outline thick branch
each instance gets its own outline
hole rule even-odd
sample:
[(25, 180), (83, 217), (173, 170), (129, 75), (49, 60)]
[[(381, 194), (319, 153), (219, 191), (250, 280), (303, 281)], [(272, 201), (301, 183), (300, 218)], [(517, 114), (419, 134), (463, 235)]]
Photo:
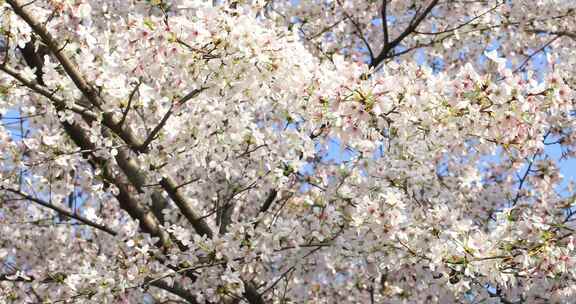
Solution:
[(214, 235), (212, 230), (192, 209), (192, 204), (187, 197), (182, 194), (178, 189), (178, 185), (169, 177), (164, 177), (160, 182), (160, 184), (170, 197), (176, 204), (183, 214), (193, 227), (198, 234), (202, 236), (207, 235), (210, 239)]
[(383, 48), (386, 48), (389, 42), (389, 38), (387, 20), (387, 1), (389, 0), (383, 0), (382, 2), (381, 15), (382, 22), (383, 38)]
[(180, 298), (184, 299), (189, 303), (194, 304), (199, 303), (196, 299), (191, 293), (187, 291), (177, 284), (173, 284), (171, 285), (166, 282), (162, 280), (155, 280), (151, 282), (150, 281), (150, 286), (153, 286), (169, 292), (180, 297)]
[[(18, 0), (7, 0), (17, 15), (23, 19), (42, 40), (62, 65), (65, 71), (90, 103), (99, 108), (103, 102), (74, 65), (62, 52), (62, 50), (56, 41), (49, 33), (24, 7)], [(119, 193), (116, 197), (124, 210), (128, 211), (131, 216), (139, 220), (142, 230), (160, 238), (163, 247), (169, 247), (169, 237), (161, 228), (153, 214), (144, 209), (132, 196), (130, 191), (118, 176), (113, 176), (107, 168), (106, 160), (91, 155), (95, 163), (104, 169), (104, 178), (112, 183), (119, 189)], [(177, 191), (175, 183), (169, 177), (162, 180), (166, 184), (162, 187), (176, 203), (183, 213), (191, 222), (197, 232), (202, 235), (213, 236), (212, 231), (204, 221), (198, 219), (192, 209), (187, 198)], [(103, 124), (120, 137), (135, 153), (147, 153), (150, 141), (142, 142), (128, 129), (122, 127), (121, 118), (116, 118), (112, 112), (103, 113)], [(62, 122), (65, 130), (76, 144), (83, 150), (94, 150), (93, 144), (88, 140), (87, 133), (80, 126)], [(250, 282), (244, 281), (245, 287), (245, 298), (251, 303), (264, 303), (262, 296), (258, 293), (257, 288)], [(192, 91), (175, 104), (180, 106), (206, 88), (202, 88)], [(154, 138), (157, 134), (151, 134), (150, 138)], [(158, 129), (162, 128), (164, 124), (160, 124)]]
[[(0, 69), (14, 78), (34, 92), (48, 98), (58, 110), (69, 109), (79, 114), (89, 123), (97, 119), (96, 114), (85, 108), (76, 105), (68, 106), (64, 100), (59, 98), (45, 88), (25, 79), (15, 70), (3, 64)], [(145, 175), (138, 167), (134, 161), (129, 157), (127, 152), (122, 148), (116, 159), (119, 165), (130, 181), (138, 190), (140, 192), (142, 192), (142, 187), (145, 182)], [(158, 194), (153, 196), (153, 202), (156, 207), (168, 205), (166, 201), (161, 195)], [(76, 132), (80, 135), (80, 132)]]
[[(126, 148), (119, 149), (118, 154), (115, 158), (119, 166), (133, 186), (134, 186), (139, 193), (143, 193), (145, 184), (147, 179), (147, 174), (139, 167), (134, 159), (130, 157), (129, 152)], [(164, 223), (164, 216), (162, 212), (168, 205), (168, 200), (162, 196), (160, 192), (156, 190), (151, 193), (152, 206), (151, 210), (160, 223)]]
[[(191, 203), (186, 196), (182, 195), (180, 191), (178, 191), (178, 186), (170, 177), (165, 177), (160, 182), (161, 185), (180, 209), (184, 215), (192, 225), (196, 232), (202, 236), (206, 235), (208, 238), (212, 238), (214, 234), (211, 228), (200, 218), (195, 214), (191, 207)], [(258, 291), (256, 287), (251, 281), (243, 280), (245, 288), (244, 296), (250, 304), (265, 304), (262, 296)]]
[(60, 63), (68, 76), (70, 77), (77, 87), (90, 102), (95, 106), (100, 106), (101, 102), (98, 98), (96, 92), (89, 85), (81, 74), (69, 58), (65, 56), (60, 45), (52, 36), (41, 23), (33, 17), (19, 0), (5, 0), (11, 6), (15, 13), (23, 19), (41, 39), (42, 41), (54, 55)]
[(43, 70), (42, 70), (44, 63), (44, 55), (46, 55), (48, 51), (44, 45), (39, 45), (36, 51), (36, 40), (33, 35), (31, 39), (23, 48), (17, 47), (19, 48), (24, 59), (28, 66), (36, 69), (35, 72), (37, 83), (43, 86), (45, 85), (43, 79)]
[[(61, 51), (57, 42), (53, 39), (44, 26), (37, 22), (34, 17), (27, 12), (22, 4), (21, 6), (17, 0), (9, 2), (17, 14), (23, 18), (32, 28), (35, 33), (39, 35), (47, 46), (57, 58), (64, 68), (66, 72), (85, 96), (92, 104), (97, 106), (101, 104), (93, 92), (80, 73), (73, 64)], [(129, 130), (122, 128), (127, 110), (120, 119), (116, 118), (113, 113), (103, 113), (103, 124), (110, 129), (132, 148), (142, 152), (147, 152), (148, 145), (141, 144), (137, 137)], [(50, 99), (55, 106), (61, 109), (66, 108), (66, 103), (44, 88), (26, 80), (14, 71), (7, 67), (3, 66), (2, 70), (9, 74), (34, 91)], [(141, 188), (144, 183), (145, 177), (135, 164), (126, 155), (121, 161), (117, 156), (117, 161), (133, 185), (142, 192)], [(90, 123), (97, 118), (96, 114), (92, 113), (81, 107), (74, 106), (70, 109), (82, 115), (85, 120)], [(164, 198), (160, 195), (154, 195), (154, 200), (155, 206), (166, 206), (167, 204)], [(195, 90), (183, 98), (180, 102), (182, 103), (195, 96), (204, 89)], [(143, 216), (140, 211), (130, 215)], [(138, 85), (129, 98), (132, 99)], [(134, 204), (124, 204), (128, 206)]]
[(223, 206), (219, 209), (217, 213), (218, 215), (219, 233), (220, 235), (224, 235), (228, 230), (228, 226), (232, 223), (232, 217), (234, 209), (234, 204), (230, 201), (226, 201), (228, 202), (224, 202)]
[[(117, 176), (113, 176), (108, 167), (107, 160), (92, 155), (93, 163), (102, 169), (104, 179), (114, 185), (119, 189), (119, 193), (115, 196), (119, 202), (121, 208), (128, 212), (131, 217), (138, 220), (141, 228), (145, 232), (150, 234), (154, 237), (158, 237), (163, 247), (169, 247), (169, 239), (167, 233), (163, 231), (155, 217), (143, 207), (133, 198), (130, 191), (122, 180)], [(66, 132), (78, 147), (87, 151), (95, 151), (95, 146), (90, 140), (87, 132), (81, 127), (76, 124), (71, 124), (63, 120), (62, 124)]]
[[(49, 50), (57, 59), (64, 69), (66, 73), (72, 80), (88, 101), (93, 105), (99, 108), (103, 102), (93, 89), (87, 82), (84, 77), (70, 59), (63, 53), (61, 48), (58, 43), (41, 23), (25, 9), (19, 0), (7, 0), (16, 14), (22, 18), (42, 40)], [(122, 128), (121, 119), (114, 117), (114, 113), (103, 113), (103, 122), (105, 126), (111, 129), (129, 145), (133, 147), (142, 147), (141, 143), (131, 130)]]
[(256, 286), (251, 282), (244, 280), (243, 281), (245, 289), (244, 296), (248, 301), (251, 304), (263, 304), (265, 303), (262, 297), (262, 296), (257, 290)]

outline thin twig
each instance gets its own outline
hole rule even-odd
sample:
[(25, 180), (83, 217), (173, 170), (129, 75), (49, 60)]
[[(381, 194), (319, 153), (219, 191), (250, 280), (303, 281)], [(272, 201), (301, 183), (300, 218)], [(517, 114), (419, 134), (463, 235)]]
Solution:
[(168, 110), (164, 115), (160, 122), (158, 124), (152, 131), (145, 140), (140, 147), (136, 148), (141, 152), (144, 152), (148, 150), (148, 147), (165, 125), (172, 114), (175, 106), (181, 106), (189, 100), (195, 97), (207, 88), (203, 86), (202, 88), (196, 89), (186, 95), (176, 102), (171, 104)]
[(75, 219), (82, 223), (107, 233), (114, 236), (117, 235), (117, 232), (103, 225), (94, 222), (82, 216), (62, 208), (40, 199), (29, 195), (15, 189), (0, 187), (0, 189), (17, 195), (25, 199), (45, 207), (55, 211), (59, 214), (68, 217)]
[(148, 136), (143, 143), (137, 150), (144, 151), (148, 150), (148, 147), (151, 142), (155, 139), (157, 135), (162, 129), (172, 114), (173, 112), (174, 104), (172, 103), (169, 108), (167, 112), (166, 112), (161, 120)]
[(374, 59), (374, 55), (371, 47), (364, 35), (360, 26), (351, 16), (346, 13), (343, 14), (351, 21), (351, 22), (354, 26), (356, 30), (357, 35), (365, 45), (369, 53), (371, 63)]
[(63, 100), (55, 96), (54, 97), (54, 92), (52, 92), (43, 87), (38, 85), (33, 82), (26, 79), (19, 73), (14, 69), (6, 65), (0, 65), (0, 70), (11, 76), (25, 86), (32, 90), (32, 91), (45, 97), (52, 101), (57, 110), (61, 111), (67, 109), (68, 109), (76, 113), (93, 120), (97, 119), (97, 115), (88, 109), (79, 105), (75, 104), (68, 104)]
[(562, 36), (555, 36), (541, 47), (537, 50), (533, 52), (525, 58), (525, 60), (516, 68), (512, 71), (512, 73), (516, 73), (524, 68), (533, 57), (539, 53), (543, 51), (550, 45), (555, 41), (561, 37)]
[(139, 81), (131, 92), (129, 96), (128, 103), (125, 110), (123, 112), (122, 117), (119, 123), (117, 124), (121, 127), (124, 123), (129, 111), (131, 107), (132, 101), (135, 95), (142, 83), (142, 79), (139, 79)]
[(500, 2), (493, 7), (463, 23), (456, 26), (439, 31), (435, 32), (422, 32), (415, 30), (414, 32), (415, 34), (424, 35), (435, 35), (452, 32), (457, 30), (471, 23), (488, 14), (496, 9), (505, 3), (506, 2)]

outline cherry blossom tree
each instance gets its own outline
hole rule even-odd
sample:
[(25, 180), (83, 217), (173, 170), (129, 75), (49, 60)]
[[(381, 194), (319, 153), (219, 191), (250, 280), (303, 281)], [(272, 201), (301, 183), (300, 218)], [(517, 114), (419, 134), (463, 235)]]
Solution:
[[(0, 117), (0, 303), (567, 303), (576, 297), (575, 212), (574, 183), (559, 172), (563, 160), (576, 156), (574, 107), (576, 80), (576, 2), (568, 0), (335, 0), (204, 1), (198, 0), (5, 0), (1, 2)], [(551, 152), (552, 148), (562, 151), (560, 159)], [(331, 155), (348, 155), (335, 160)]]

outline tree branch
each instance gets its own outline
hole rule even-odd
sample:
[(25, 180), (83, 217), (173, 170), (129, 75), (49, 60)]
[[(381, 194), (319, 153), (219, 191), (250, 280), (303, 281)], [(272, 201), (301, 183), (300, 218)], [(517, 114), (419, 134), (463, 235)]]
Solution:
[(570, 38), (574, 40), (576, 40), (576, 32), (564, 31), (556, 31), (541, 29), (531, 29), (526, 31), (530, 33), (540, 34), (544, 34), (560, 36), (565, 36)]
[(158, 124), (147, 137), (140, 147), (137, 150), (144, 151), (148, 150), (148, 147), (165, 125), (168, 120), (172, 114), (173, 110), (174, 104), (171, 104), (168, 110), (164, 115), (160, 122)]
[(512, 71), (512, 73), (515, 73), (522, 70), (534, 56), (543, 51), (550, 45), (555, 41), (561, 37), (562, 36), (556, 36), (543, 45), (537, 50), (533, 52), (525, 58), (521, 64)]
[(349, 15), (345, 12), (344, 13), (348, 20), (349, 19), (354, 26), (356, 30), (357, 35), (365, 45), (369, 53), (370, 58), (370, 62), (374, 62), (374, 55), (371, 47), (367, 40), (363, 34), (360, 25)]
[(383, 48), (386, 48), (389, 42), (389, 38), (387, 20), (387, 1), (389, 0), (384, 0), (382, 1), (381, 14), (382, 23), (383, 39)]
[(421, 32), (414, 30), (415, 35), (416, 34), (423, 35), (435, 35), (452, 32), (464, 27), (465, 26), (472, 23), (473, 22), (486, 15), (495, 10), (506, 2), (503, 2), (505, 1), (498, 3), (493, 7), (487, 10), (480, 14), (475, 16), (469, 20), (465, 22), (451, 28), (447, 28), (443, 30), (435, 32)]
[(125, 110), (123, 111), (122, 116), (122, 117), (118, 123), (118, 124), (121, 128), (123, 124), (124, 123), (130, 109), (132, 102), (132, 101), (142, 82), (140, 79), (132, 91), (129, 96), (128, 103)]
[(188, 303), (195, 304), (199, 303), (196, 299), (191, 293), (187, 291), (177, 284), (175, 283), (171, 285), (166, 282), (162, 280), (154, 280), (149, 283), (150, 286), (153, 286), (161, 289), (171, 293), (187, 301)]
[[(58, 60), (68, 75), (90, 103), (96, 107), (101, 109), (102, 99), (86, 81), (75, 66), (63, 53), (57, 42), (43, 26), (21, 5), (19, 0), (7, 0), (8, 4), (12, 7), (15, 13), (23, 19), (42, 40)], [(114, 184), (120, 190), (116, 196), (122, 209), (127, 210), (131, 217), (138, 219), (142, 230), (152, 235), (159, 238), (163, 247), (169, 247), (169, 239), (167, 233), (163, 231), (153, 214), (143, 209), (137, 201), (131, 196), (130, 191), (122, 181), (117, 176), (113, 176), (107, 168), (105, 160), (92, 155), (95, 163), (103, 168), (104, 178)], [(134, 152), (147, 153), (151, 140), (147, 139), (143, 145), (130, 130), (123, 128), (119, 118), (114, 117), (114, 113), (106, 112), (103, 116), (103, 124), (120, 137)], [(81, 149), (90, 151), (94, 148), (85, 131), (81, 127), (62, 121), (65, 131)], [(168, 184), (164, 189), (172, 199), (177, 199), (177, 203), (190, 219), (197, 219), (191, 211), (190, 204), (181, 204), (188, 200)], [(245, 297), (251, 304), (259, 304), (264, 302), (256, 287), (250, 282), (244, 281), (245, 287)], [(194, 228), (200, 233), (212, 237), (212, 230), (202, 221), (193, 221)], [(175, 104), (181, 105), (206, 88), (201, 88), (190, 93)], [(154, 132), (148, 137), (153, 139), (166, 122), (170, 115), (169, 113), (157, 127), (158, 131)], [(174, 182), (168, 178), (163, 181)]]
[[(23, 19), (41, 39), (62, 66), (67, 74), (90, 103), (99, 109), (103, 102), (90, 85), (86, 81), (80, 72), (68, 57), (63, 54), (62, 49), (57, 42), (46, 29), (46, 28), (24, 9), (25, 5), (21, 5), (19, 0), (6, 0), (13, 9), (15, 13)], [(131, 130), (123, 128), (119, 119), (115, 117), (113, 113), (107, 112), (103, 114), (103, 124), (115, 132), (119, 136), (129, 145), (133, 147), (143, 146)]]
[(192, 210), (192, 204), (186, 196), (182, 195), (182, 193), (178, 190), (178, 186), (172, 178), (168, 177), (164, 177), (160, 182), (160, 184), (170, 197), (174, 201), (178, 207), (197, 233), (202, 236), (206, 235), (209, 239), (213, 237), (213, 232), (211, 228)]
[[(183, 195), (178, 190), (178, 185), (169, 177), (164, 177), (160, 182), (161, 185), (180, 209), (184, 215), (192, 225), (197, 233), (202, 236), (206, 235), (208, 238), (212, 238), (214, 234), (211, 228), (201, 219), (195, 214), (191, 207), (191, 202)], [(245, 287), (245, 291), (244, 296), (250, 304), (265, 304), (261, 294), (257, 290), (256, 286), (251, 281), (243, 280)]]
[(31, 196), (20, 191), (15, 189), (0, 187), (0, 189), (17, 195), (27, 200), (55, 211), (59, 214), (67, 217), (72, 218), (82, 223), (97, 229), (105, 232), (113, 236), (117, 235), (117, 232), (105, 226), (92, 221), (80, 215), (71, 212), (67, 210), (35, 197)]
[(103, 103), (99, 100), (95, 91), (87, 82), (69, 58), (63, 54), (62, 49), (57, 42), (41, 23), (36, 20), (20, 2), (19, 0), (5, 0), (11, 6), (15, 13), (23, 19), (41, 39), (51, 52), (58, 60), (67, 74), (83, 94), (94, 106), (99, 107)]
[(0, 70), (11, 76), (22, 84), (30, 89), (34, 92), (47, 98), (57, 107), (61, 109), (68, 109), (84, 117), (94, 120), (97, 118), (97, 115), (88, 109), (84, 107), (80, 106), (76, 104), (69, 105), (63, 100), (55, 96), (55, 92), (51, 92), (45, 88), (25, 79), (22, 75), (12, 68), (6, 65), (0, 65)]
[(156, 137), (165, 125), (170, 117), (173, 113), (174, 106), (181, 106), (189, 100), (197, 96), (201, 92), (208, 88), (204, 88), (195, 89), (175, 103), (171, 104), (168, 110), (158, 124), (147, 137), (138, 149), (141, 152), (148, 151), (148, 146)]
[(277, 195), (277, 190), (275, 189), (271, 189), (264, 203), (261, 207), (259, 211), (260, 213), (265, 212), (268, 210), (275, 199)]
[[(168, 248), (170, 244), (168, 235), (160, 226), (157, 220), (152, 213), (147, 210), (137, 201), (132, 197), (131, 192), (123, 181), (119, 177), (112, 174), (107, 160), (91, 154), (92, 163), (102, 169), (103, 178), (118, 188), (119, 192), (115, 195), (122, 209), (128, 212), (131, 217), (138, 220), (141, 228), (145, 232), (150, 234), (154, 237), (158, 237), (163, 248)], [(88, 134), (83, 128), (76, 124), (71, 124), (63, 120), (61, 123), (65, 131), (75, 144), (83, 150), (90, 151), (94, 151), (96, 147), (92, 143)]]
[(420, 24), (438, 3), (440, 0), (432, 0), (428, 5), (424, 11), (419, 15), (415, 15), (414, 19), (410, 23), (408, 27), (396, 38), (387, 44), (383, 45), (383, 47), (381, 51), (371, 63), (370, 67), (376, 68), (383, 61), (389, 56), (390, 51), (391, 51), (403, 41), (409, 34), (413, 33)]

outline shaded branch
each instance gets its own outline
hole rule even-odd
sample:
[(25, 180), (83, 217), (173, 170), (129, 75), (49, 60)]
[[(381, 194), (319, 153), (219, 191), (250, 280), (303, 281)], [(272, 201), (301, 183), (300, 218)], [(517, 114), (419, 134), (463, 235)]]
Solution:
[(268, 210), (275, 199), (277, 195), (277, 190), (275, 189), (271, 189), (264, 203), (261, 207), (259, 211), (260, 213), (265, 212)]
[(27, 65), (32, 68), (35, 68), (35, 72), (37, 83), (43, 86), (45, 86), (43, 79), (43, 73), (44, 57), (48, 52), (45, 46), (41, 45), (38, 46), (38, 50), (36, 50), (36, 40), (33, 36), (30, 41), (22, 48), (18, 47)]
[[(132, 218), (139, 220), (140, 226), (143, 231), (159, 238), (161, 246), (165, 248), (169, 247), (170, 243), (168, 235), (159, 224), (155, 216), (136, 201), (131, 190), (120, 177), (113, 174), (107, 160), (90, 153), (90, 162), (102, 169), (104, 179), (118, 188), (118, 193), (115, 195), (122, 209), (126, 210)], [(64, 55), (61, 47), (41, 23), (36, 20), (21, 4), (19, 0), (7, 0), (7, 3), (11, 6), (15, 13), (23, 19), (41, 39), (62, 66), (64, 70), (89, 102), (100, 110), (103, 101), (96, 91), (92, 88), (69, 58)], [(147, 153), (151, 142), (164, 125), (171, 114), (167, 114), (149, 137), (143, 143), (128, 129), (123, 128), (123, 122), (111, 112), (97, 113), (103, 115), (102, 124), (119, 136), (134, 152)], [(66, 132), (77, 146), (83, 150), (92, 151), (95, 145), (90, 141), (87, 131), (78, 125), (67, 123), (65, 120), (62, 124)], [(196, 219), (190, 204), (184, 204), (189, 200), (173, 188), (176, 186), (169, 177), (162, 180), (169, 183), (163, 187), (169, 196), (173, 199), (189, 219)], [(245, 289), (244, 297), (251, 303), (264, 303), (263, 299), (252, 282), (244, 281)], [(198, 233), (212, 237), (212, 230), (202, 221), (193, 221), (194, 227)], [(206, 88), (201, 88), (188, 94), (175, 104), (180, 106)], [(55, 104), (60, 111), (66, 109)], [(173, 110), (172, 106), (169, 113)]]
[(219, 224), (219, 233), (220, 235), (224, 235), (228, 230), (228, 226), (230, 225), (232, 221), (232, 217), (234, 209), (234, 204), (229, 201), (224, 203), (222, 207), (217, 210), (217, 224)]
[[(162, 229), (154, 215), (143, 207), (139, 202), (135, 200), (125, 182), (118, 177), (112, 174), (107, 160), (88, 152), (85, 156), (91, 158), (91, 164), (102, 169), (102, 176), (104, 180), (112, 184), (118, 188), (118, 192), (115, 196), (123, 210), (127, 211), (132, 218), (138, 220), (141, 228), (145, 232), (150, 234), (154, 237), (158, 237), (163, 248), (168, 248), (170, 244), (168, 234)], [(91, 141), (87, 131), (83, 128), (76, 124), (71, 124), (65, 121), (60, 122), (66, 133), (72, 140), (75, 144), (83, 150), (92, 151), (96, 148)]]
[[(160, 184), (170, 197), (176, 204), (198, 234), (202, 236), (207, 236), (208, 238), (212, 238), (214, 234), (211, 228), (199, 217), (195, 213), (192, 209), (192, 205), (188, 198), (178, 191), (178, 185), (169, 177), (164, 177), (160, 182)], [(245, 291), (243, 295), (250, 304), (265, 304), (264, 300), (254, 284), (248, 280), (243, 280)]]

